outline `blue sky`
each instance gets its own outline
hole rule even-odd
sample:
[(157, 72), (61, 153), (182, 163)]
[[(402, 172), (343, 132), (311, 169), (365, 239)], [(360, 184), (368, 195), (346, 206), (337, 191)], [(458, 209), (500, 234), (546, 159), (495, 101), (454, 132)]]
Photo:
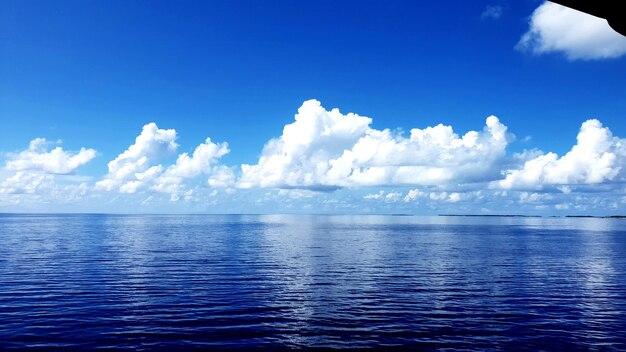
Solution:
[[(0, 163), (0, 211), (193, 212), (251, 212), (400, 213), (432, 214), (453, 212), (551, 214), (580, 213), (611, 214), (626, 213), (625, 171), (626, 101), (626, 40), (596, 18), (538, 1), (413, 2), (369, 3), (345, 1), (276, 2), (42, 1), (4, 1), (0, 1)], [(502, 140), (487, 130), (486, 119), (493, 114), (507, 130)], [(283, 134), (300, 107), (304, 123)], [(158, 127), (145, 133), (145, 145), (134, 141), (151, 121)], [(362, 152), (367, 138), (380, 142), (375, 152)], [(479, 132), (478, 143), (462, 142), (467, 131)], [(446, 129), (426, 130), (440, 124), (451, 127), (458, 138), (446, 136)], [(352, 123), (351, 127), (324, 138), (324, 131)], [(121, 174), (109, 166), (114, 159), (129, 172)], [(423, 131), (428, 138), (417, 142), (411, 129)], [(371, 118), (370, 122), (348, 117), (348, 112)], [(284, 140), (310, 138), (306, 146)], [(319, 127), (319, 135), (302, 136), (314, 126)], [(589, 21), (587, 32), (580, 33), (580, 21)], [(159, 139), (160, 131), (174, 130), (174, 134)], [(573, 150), (582, 131), (585, 142)], [(176, 161), (181, 153), (189, 153), (189, 160)], [(135, 152), (120, 156), (135, 143)], [(193, 153), (199, 145), (202, 152), (194, 160)], [(283, 154), (291, 158), (289, 162), (276, 159)], [(241, 165), (254, 166), (246, 173)], [(338, 107), (340, 116), (329, 113)], [(267, 143), (281, 145), (263, 149)], [(388, 128), (390, 136), (379, 134)]]

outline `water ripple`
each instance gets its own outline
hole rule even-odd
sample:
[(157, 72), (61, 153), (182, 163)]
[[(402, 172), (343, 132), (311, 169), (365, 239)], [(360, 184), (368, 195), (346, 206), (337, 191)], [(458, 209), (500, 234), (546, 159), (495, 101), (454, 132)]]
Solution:
[(87, 349), (135, 350), (365, 348), (474, 350), (626, 350), (626, 234), (623, 220), (607, 219), (485, 219), (392, 217), (238, 216), (0, 215), (0, 349), (82, 350)]

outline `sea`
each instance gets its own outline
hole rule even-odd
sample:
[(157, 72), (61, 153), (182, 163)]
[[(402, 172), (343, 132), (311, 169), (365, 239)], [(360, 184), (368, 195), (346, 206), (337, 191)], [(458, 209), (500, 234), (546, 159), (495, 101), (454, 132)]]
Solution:
[(157, 351), (218, 350), (351, 350), (534, 351), (626, 351), (626, 219), (586, 218), (464, 217), (281, 215), (203, 215), (1, 214), (0, 219), (0, 350), (49, 350), (53, 351), (108, 350)]

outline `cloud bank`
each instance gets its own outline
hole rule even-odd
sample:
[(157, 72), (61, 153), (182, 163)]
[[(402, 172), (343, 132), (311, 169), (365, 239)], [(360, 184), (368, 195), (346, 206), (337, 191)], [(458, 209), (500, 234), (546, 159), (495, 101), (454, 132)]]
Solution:
[(552, 152), (540, 155), (525, 162), (520, 169), (505, 171), (505, 179), (492, 183), (492, 186), (507, 189), (540, 189), (548, 185), (563, 185), (596, 184), (612, 181), (624, 181), (624, 166), (626, 166), (626, 139), (615, 138), (609, 129), (605, 127), (597, 119), (591, 119), (583, 123), (577, 137), (577, 142), (568, 153), (561, 157)]
[(563, 53), (570, 60), (591, 60), (617, 58), (626, 54), (626, 38), (613, 30), (604, 19), (600, 18), (550, 2), (545, 2), (534, 11), (531, 17), (529, 30), (522, 37), (515, 48), (535, 54), (541, 54), (555, 52)]
[(271, 140), (266, 144), (257, 165), (241, 165), (241, 176), (238, 182), (239, 187), (246, 188), (263, 187), (290, 188), (331, 189), (346, 187), (389, 185), (431, 185), (464, 182), (484, 182), (498, 176), (499, 171), (496, 167), (499, 161), (505, 154), (505, 148), (512, 137), (507, 132), (507, 128), (494, 116), (488, 117), (482, 131), (470, 131), (462, 136), (456, 135), (451, 126), (439, 125), (422, 129), (416, 128), (412, 129), (408, 138), (388, 129), (378, 130), (369, 127), (373, 119), (351, 113), (343, 114), (337, 109), (326, 111), (318, 100), (308, 100), (300, 107), (293, 123), (286, 125), (281, 136)]
[[(95, 157), (96, 150), (83, 148), (76, 152), (66, 151), (42, 138), (34, 139), (26, 150), (6, 154), (6, 164), (0, 171), (0, 209), (20, 209), (27, 204), (45, 209), (47, 205), (80, 205), (73, 210), (84, 211), (103, 204), (110, 206), (96, 210), (119, 211), (118, 207), (124, 204), (132, 210), (143, 209), (167, 212), (172, 201), (178, 201), (176, 208), (194, 212), (217, 208), (221, 212), (257, 212), (261, 209), (269, 209), (273, 212), (367, 212), (414, 212), (418, 209), (436, 213), (516, 213), (520, 209), (525, 212), (585, 212), (595, 209), (618, 211), (626, 208), (626, 140), (616, 136), (597, 119), (583, 121), (574, 144), (564, 155), (532, 149), (509, 155), (506, 150), (515, 138), (495, 115), (487, 117), (482, 128), (457, 135), (452, 126), (440, 125), (411, 129), (407, 135), (397, 130), (372, 128), (372, 118), (352, 113), (345, 114), (336, 109), (326, 110), (318, 100), (310, 100), (303, 103), (290, 123), (284, 126), (280, 135), (267, 141), (256, 164), (226, 165), (220, 160), (231, 151), (229, 145), (207, 138), (190, 152), (179, 153), (176, 130), (159, 128), (155, 123), (145, 124), (133, 143), (108, 163), (108, 172), (94, 181), (93, 176), (80, 175), (76, 171)], [(163, 160), (176, 160), (167, 165)]]
[[(11, 206), (10, 211), (18, 210), (20, 205), (27, 197), (39, 204), (47, 204), (54, 198), (61, 202), (74, 201), (89, 188), (84, 182), (79, 185), (60, 185), (57, 181), (78, 180), (83, 177), (74, 175), (78, 168), (88, 163), (96, 157), (96, 150), (89, 148), (82, 148), (77, 152), (64, 151), (58, 144), (62, 144), (60, 140), (54, 143), (42, 138), (34, 138), (27, 149), (16, 153), (7, 153), (5, 167), (0, 170), (0, 206)], [(58, 145), (50, 150), (51, 145)]]

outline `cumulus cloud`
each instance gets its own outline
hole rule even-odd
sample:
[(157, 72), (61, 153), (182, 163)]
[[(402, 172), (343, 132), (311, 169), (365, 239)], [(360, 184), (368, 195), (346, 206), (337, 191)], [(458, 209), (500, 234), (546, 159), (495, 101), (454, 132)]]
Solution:
[[(610, 130), (595, 119), (584, 121), (577, 136), (577, 142), (568, 153), (561, 157), (552, 152), (539, 155), (525, 162), (522, 168), (505, 171), (505, 179), (490, 183), (493, 188), (516, 189), (541, 189), (547, 185), (562, 185), (595, 184), (611, 181), (624, 180), (624, 174), (626, 163), (626, 139), (621, 139), (613, 136)], [(560, 189), (570, 191), (569, 187)]]
[(384, 199), (385, 199), (386, 202), (396, 202), (402, 199), (402, 193), (398, 192), (390, 192), (386, 194)]
[(433, 191), (431, 192), (427, 192), (417, 189), (413, 189), (408, 191), (406, 195), (402, 199), (406, 202), (412, 202), (416, 201), (421, 198), (426, 200), (442, 202), (456, 203), (462, 200), (479, 197), (482, 193), (480, 191), (466, 192), (467, 193), (451, 192), (444, 191), (438, 192)]
[[(11, 203), (18, 204), (23, 196), (40, 198), (41, 194), (47, 194), (55, 191), (59, 188), (55, 182), (55, 176), (69, 180), (78, 176), (71, 175), (76, 169), (92, 160), (96, 155), (96, 151), (92, 149), (82, 148), (77, 152), (70, 152), (63, 150), (59, 145), (49, 150), (55, 143), (50, 142), (43, 138), (36, 138), (31, 141), (28, 148), (18, 153), (7, 153), (7, 162), (1, 173), (6, 175), (0, 182), (0, 200)], [(70, 193), (66, 192), (62, 194), (69, 197)], [(56, 145), (62, 142), (57, 140)]]
[[(43, 139), (34, 139), (27, 150), (7, 155), (6, 167), (0, 169), (0, 209), (45, 209), (45, 204), (75, 206), (90, 210), (116, 210), (119, 205), (126, 211), (148, 208), (169, 211), (168, 201), (186, 200), (180, 209), (203, 211), (212, 207), (235, 212), (279, 211), (332, 212), (356, 212), (362, 204), (366, 212), (403, 212), (471, 213), (482, 208), (491, 213), (552, 212), (582, 213), (597, 209), (621, 213), (625, 206), (624, 185), (626, 178), (626, 140), (616, 137), (596, 119), (582, 123), (575, 145), (564, 156), (532, 149), (506, 156), (506, 147), (512, 139), (505, 126), (494, 116), (487, 117), (484, 128), (458, 135), (450, 126), (440, 125), (412, 129), (407, 133), (371, 127), (372, 118), (351, 113), (345, 115), (337, 109), (327, 110), (315, 99), (303, 103), (293, 121), (284, 127), (281, 135), (266, 144), (257, 163), (236, 168), (221, 164), (220, 160), (230, 151), (228, 143), (217, 143), (207, 138), (192, 151), (180, 154), (171, 164), (162, 164), (162, 158), (177, 154), (176, 130), (161, 129), (154, 123), (145, 125), (133, 144), (108, 164), (108, 173), (94, 185), (91, 178), (72, 174), (77, 168), (93, 158), (95, 151), (85, 148), (75, 152), (68, 152)], [(380, 187), (381, 191), (355, 196), (354, 189), (360, 187)], [(137, 195), (103, 194), (103, 190)], [(338, 190), (332, 193), (319, 193), (332, 189)], [(236, 188), (252, 188), (245, 192)]]
[(210, 185), (218, 186), (227, 184), (232, 177), (222, 165), (217, 165), (217, 160), (230, 151), (227, 143), (213, 143), (209, 137), (204, 142), (197, 146), (192, 154), (183, 153), (178, 156), (176, 162), (168, 167), (155, 163), (160, 159), (176, 152), (178, 146), (176, 142), (177, 134), (174, 129), (161, 129), (154, 123), (149, 123), (144, 126), (141, 133), (136, 138), (135, 143), (113, 160), (108, 163), (108, 174), (100, 181), (96, 183), (96, 189), (111, 191), (115, 190), (121, 193), (135, 193), (144, 188), (158, 192), (170, 194), (170, 200), (175, 201), (181, 199), (190, 200), (194, 194), (193, 190), (186, 188), (185, 180), (193, 178), (203, 174), (214, 176), (209, 181)]
[[(40, 171), (17, 171), (6, 178), (0, 180), (0, 207), (7, 206), (18, 206), (10, 211), (19, 210), (19, 206), (29, 203), (32, 206), (40, 206), (44, 204), (70, 204), (78, 202), (87, 197), (92, 188), (85, 182), (79, 182), (89, 177), (80, 177), (64, 175), (56, 175), (47, 173)], [(59, 211), (56, 208), (52, 210)]]
[(229, 189), (235, 185), (236, 181), (236, 176), (235, 172), (233, 168), (222, 165), (217, 165), (212, 168), (212, 171), (207, 182), (210, 187), (215, 188), (225, 188)]
[(375, 200), (383, 198), (385, 194), (383, 190), (381, 190), (377, 193), (373, 193), (367, 194), (363, 196), (363, 199), (368, 200)]
[[(408, 203), (420, 203), (420, 202), (433, 204), (436, 203), (458, 203), (464, 201), (474, 201), (483, 199), (484, 195), (482, 190), (460, 192), (450, 191), (441, 191), (417, 189), (411, 189), (404, 193), (393, 191), (387, 193), (382, 190), (376, 193), (370, 193), (363, 196), (362, 199), (369, 201), (382, 201), (386, 203), (397, 203), (401, 202)], [(438, 187), (434, 187), (430, 189), (435, 189)], [(493, 196), (495, 192), (491, 191)]]
[(406, 202), (410, 202), (423, 197), (426, 196), (427, 193), (422, 191), (418, 189), (411, 189), (413, 190), (409, 190), (407, 194), (405, 195), (404, 200)]
[(35, 194), (46, 188), (51, 188), (53, 185), (53, 176), (46, 174), (25, 172), (23, 171), (17, 171), (16, 173), (0, 182), (0, 194)]
[(387, 129), (377, 130), (370, 127), (373, 119), (352, 113), (343, 115), (338, 109), (325, 110), (317, 100), (308, 100), (300, 107), (293, 123), (286, 125), (281, 136), (271, 140), (266, 144), (257, 165), (242, 165), (238, 186), (243, 188), (264, 187), (289, 188), (330, 189), (345, 187), (385, 185), (432, 185), (456, 182), (473, 182), (491, 180), (498, 176), (497, 162), (504, 156), (506, 147), (511, 138), (506, 127), (494, 116), (488, 117), (482, 132), (470, 131), (461, 137), (454, 132), (451, 126), (439, 125), (422, 129), (413, 128), (408, 138)]
[(44, 138), (34, 138), (27, 149), (16, 153), (5, 153), (6, 163), (4, 167), (0, 168), (0, 208), (4, 208), (10, 211), (18, 211), (26, 209), (21, 207), (28, 203), (35, 207), (53, 202), (56, 204), (72, 202), (82, 196), (81, 192), (87, 185), (76, 185), (75, 183), (91, 178), (74, 174), (79, 167), (88, 163), (96, 156), (96, 150), (87, 148), (82, 148), (77, 152), (66, 151), (60, 146), (61, 140), (54, 142), (49, 141)]
[(519, 195), (519, 203), (539, 203), (543, 202), (547, 200), (551, 200), (553, 197), (551, 194), (531, 192), (521, 192)]
[(154, 122), (144, 125), (141, 133), (135, 138), (135, 143), (113, 160), (108, 163), (108, 173), (104, 178), (96, 184), (97, 188), (108, 191), (117, 190), (123, 193), (134, 193), (145, 183), (160, 173), (162, 167), (159, 165), (153, 166), (152, 163), (164, 156), (174, 153), (177, 149), (178, 145), (175, 141), (177, 137), (175, 129), (160, 129)]
[(44, 138), (36, 138), (30, 142), (29, 148), (16, 154), (9, 154), (9, 159), (6, 164), (6, 169), (16, 171), (30, 171), (41, 172), (49, 174), (68, 174), (73, 173), (76, 169), (92, 160), (96, 155), (96, 151), (92, 149), (81, 148), (77, 153), (65, 152), (59, 145), (52, 150), (48, 150), (51, 143)]
[[(196, 148), (191, 156), (187, 153), (180, 154), (177, 159), (176, 163), (167, 168), (159, 177), (155, 179), (155, 183), (151, 189), (161, 192), (170, 194), (172, 200), (178, 200), (184, 186), (184, 179), (193, 178), (202, 174), (210, 174), (214, 171), (220, 174), (217, 179), (224, 182), (228, 182), (223, 178), (224, 170), (218, 166), (214, 166), (217, 160), (229, 152), (228, 143), (217, 144), (212, 142), (210, 138), (208, 138)], [(189, 199), (193, 193), (186, 193), (186, 198)]]
[(626, 54), (626, 38), (616, 32), (610, 27), (605, 19), (600, 18), (550, 2), (545, 2), (534, 11), (530, 20), (530, 28), (522, 37), (515, 48), (537, 54), (541, 54), (553, 52), (561, 52), (570, 60), (586, 60), (616, 58)]
[(402, 199), (403, 194), (399, 192), (394, 192), (394, 191), (386, 193), (382, 190), (381, 190), (377, 193), (373, 193), (364, 195), (362, 198), (366, 200), (383, 200), (387, 203), (393, 203), (398, 201)]
[(213, 143), (210, 138), (206, 138), (205, 142), (196, 147), (191, 157), (188, 153), (183, 153), (178, 156), (176, 163), (168, 168), (165, 173), (164, 177), (174, 177), (187, 178), (194, 177), (203, 173), (209, 173), (211, 170), (211, 166), (221, 157), (229, 152), (228, 144), (224, 143), (218, 144)]

